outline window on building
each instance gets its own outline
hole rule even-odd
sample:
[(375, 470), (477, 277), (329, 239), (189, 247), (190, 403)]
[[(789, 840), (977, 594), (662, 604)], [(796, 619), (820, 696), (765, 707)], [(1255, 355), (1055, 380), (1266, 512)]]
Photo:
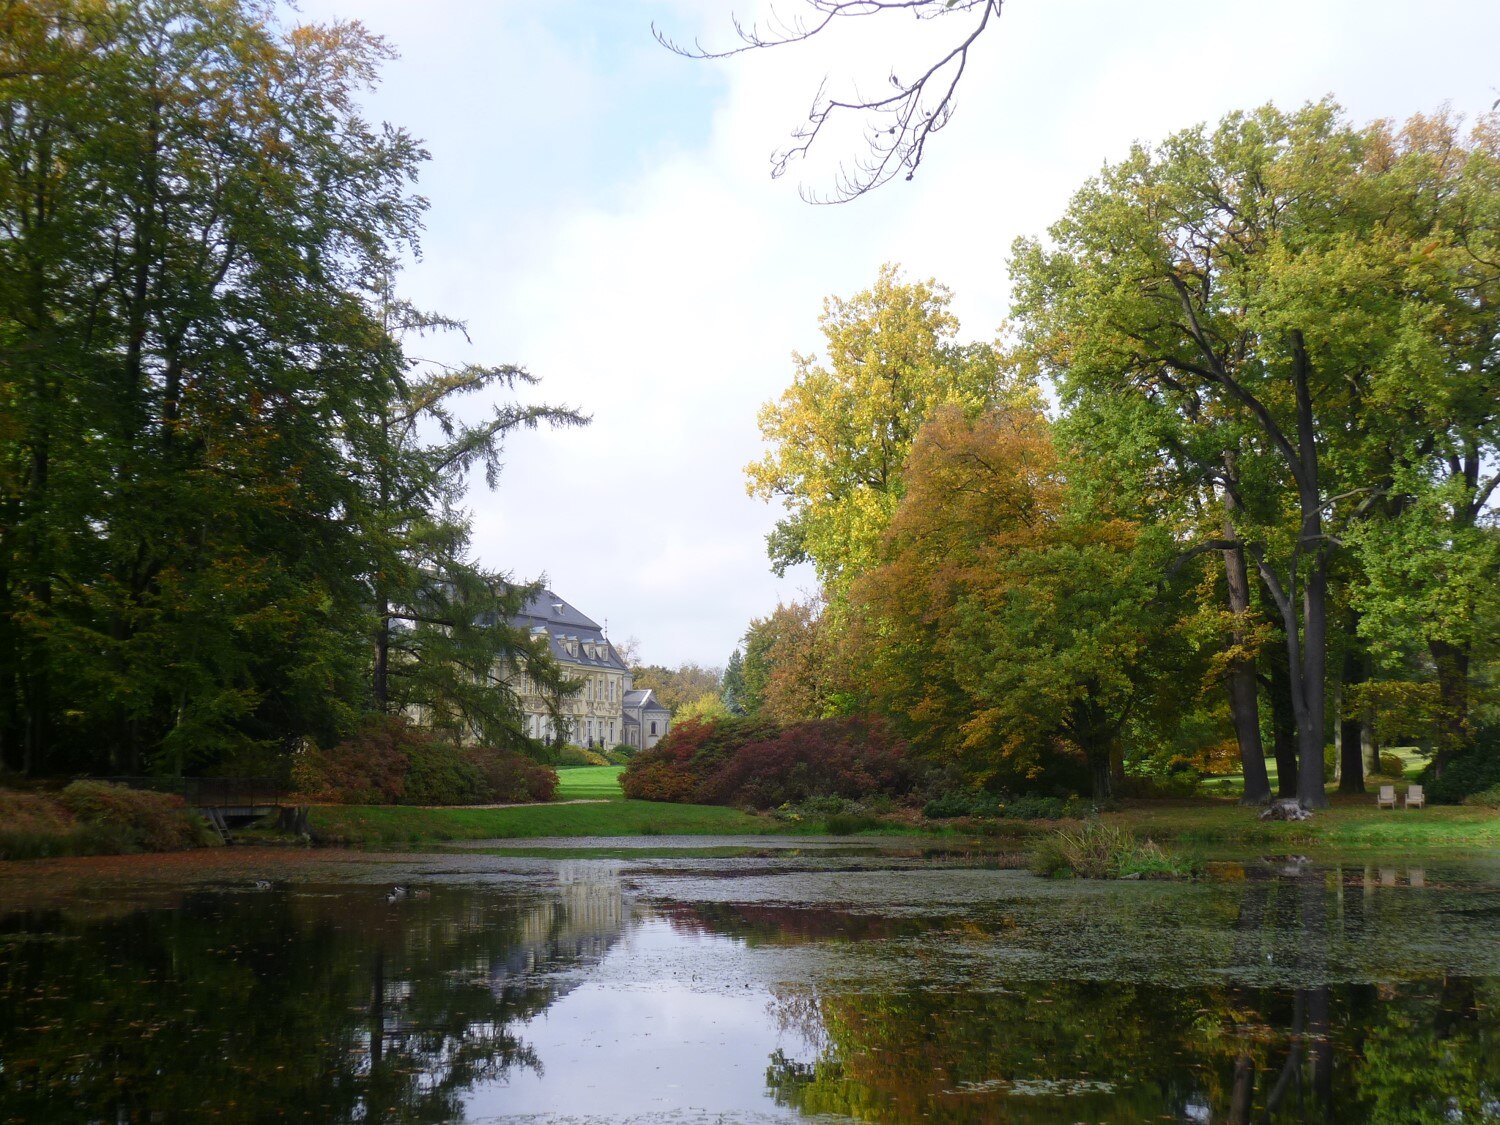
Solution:
[(654, 719), (650, 723), (650, 734), (654, 736), (657, 732), (657, 723)]

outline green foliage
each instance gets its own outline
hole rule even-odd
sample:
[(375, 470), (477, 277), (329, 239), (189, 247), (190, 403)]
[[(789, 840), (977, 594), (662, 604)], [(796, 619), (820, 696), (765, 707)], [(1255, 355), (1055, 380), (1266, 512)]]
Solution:
[(1500, 810), (1500, 781), (1488, 788), (1468, 795), (1462, 801), (1463, 805)]
[(0, 497), (0, 748), (26, 774), (210, 772), (226, 761), (288, 757), (306, 739), (333, 746), (367, 709), (418, 707), (453, 734), (525, 750), (514, 706), (496, 673), (530, 655), (501, 623), (518, 594), (467, 561), (468, 522), (455, 505), (471, 468), (494, 480), (503, 436), (519, 426), (580, 421), (571, 412), (506, 404), (479, 422), (456, 404), (470, 394), (506, 397), (532, 378), (516, 367), (419, 368), (402, 348), (407, 335), (462, 326), (399, 301), (389, 288), (400, 261), (415, 247), (425, 203), (411, 186), (427, 153), (402, 129), (371, 126), (357, 108), (392, 49), (355, 21), (291, 28), (255, 0), (63, 0), (7, 6), (0, 77)]
[(613, 764), (606, 755), (597, 751), (571, 744), (566, 744), (556, 750), (554, 765), (560, 768), (607, 766)]
[(1379, 757), (1380, 773), (1388, 777), (1399, 779), (1404, 776), (1405, 763), (1402, 757), (1398, 754), (1387, 752), (1380, 752)]
[(763, 407), (757, 420), (771, 451), (746, 469), (751, 492), (764, 498), (781, 497), (788, 512), (767, 543), (777, 573), (798, 562), (811, 560), (824, 586), (837, 594), (850, 579), (871, 564), (880, 538), (903, 494), (906, 454), (919, 427), (941, 403), (955, 403), (973, 413), (991, 401), (1000, 383), (996, 352), (986, 346), (956, 346), (958, 323), (948, 310), (952, 294), (934, 281), (905, 282), (895, 265), (886, 264), (873, 287), (847, 300), (828, 297), (820, 323), (828, 346), (826, 367), (811, 355), (796, 357), (796, 377), (778, 400)]
[(1055, 797), (1024, 795), (1015, 797), (986, 793), (954, 792), (932, 799), (923, 808), (923, 815), (929, 819), (950, 819), (960, 817), (1006, 817), (1024, 820), (1053, 820), (1082, 815), (1091, 810), (1092, 806)]
[(880, 826), (879, 818), (863, 813), (847, 813), (841, 812), (828, 815), (825, 822), (825, 830), (832, 835), (850, 835), (871, 830)]
[(1488, 727), (1480, 730), (1471, 749), (1447, 761), (1438, 777), (1436, 762), (1424, 769), (1417, 779), (1423, 783), (1424, 793), (1429, 801), (1440, 804), (1458, 804), (1467, 796), (1489, 790), (1500, 784), (1500, 727)]

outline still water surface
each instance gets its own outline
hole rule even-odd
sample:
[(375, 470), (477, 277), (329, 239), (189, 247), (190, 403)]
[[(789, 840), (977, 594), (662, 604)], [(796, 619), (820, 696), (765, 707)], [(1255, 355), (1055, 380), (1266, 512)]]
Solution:
[(1225, 864), (1196, 884), (1044, 882), (983, 855), (813, 846), (700, 858), (526, 859), (477, 854), (412, 857), (251, 852), (0, 866), (0, 1122), (141, 1121), (759, 1121), (1500, 1121), (1500, 861), (1488, 860)]

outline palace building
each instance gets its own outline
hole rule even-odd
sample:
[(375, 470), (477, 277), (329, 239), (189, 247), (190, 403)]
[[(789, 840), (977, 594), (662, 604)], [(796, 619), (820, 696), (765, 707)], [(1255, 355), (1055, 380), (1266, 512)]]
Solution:
[(599, 624), (550, 591), (542, 590), (512, 620), (512, 625), (536, 637), (545, 637), (551, 654), (571, 680), (581, 682), (578, 690), (561, 702), (563, 730), (556, 729), (549, 704), (536, 683), (525, 677), (517, 687), (524, 713), (527, 732), (533, 738), (607, 749), (622, 743), (642, 750), (655, 745), (666, 732), (671, 715), (650, 690), (634, 691), (631, 674)]

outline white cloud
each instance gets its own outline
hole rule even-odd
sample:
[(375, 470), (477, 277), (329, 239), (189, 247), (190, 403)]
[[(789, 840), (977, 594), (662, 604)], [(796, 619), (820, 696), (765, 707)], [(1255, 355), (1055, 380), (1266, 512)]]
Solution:
[[(611, 8), (611, 26), (635, 36), (602, 41), (582, 5), (343, 2), (404, 50), (373, 110), (430, 139), (435, 159), (422, 188), (433, 199), (425, 261), (406, 280), (415, 298), (470, 320), (475, 345), (445, 354), (521, 362), (546, 379), (539, 396), (593, 412), (591, 428), (516, 437), (498, 494), (473, 493), (477, 546), (485, 561), (529, 577), (545, 571), (557, 591), (622, 636), (637, 635), (647, 661), (722, 663), (749, 620), (812, 584), (805, 572), (779, 581), (767, 571), (762, 540), (780, 512), (745, 496), (741, 466), (760, 455), (754, 412), (791, 379), (790, 351), (818, 350), (821, 297), (864, 288), (887, 259), (952, 286), (967, 337), (989, 337), (1006, 314), (1005, 256), (1014, 237), (1043, 231), (1084, 178), (1140, 140), (1273, 99), (1288, 105), (1336, 92), (1358, 120), (1430, 109), (1446, 99), (1473, 112), (1496, 98), (1500, 6), (1478, 1), (1427, 11), (1409, 3), (1269, 1), (1253, 8), (1164, 0), (1122, 6), (1085, 0), (1011, 0), (966, 77), (957, 118), (934, 142), (920, 175), (852, 205), (813, 209), (797, 200), (795, 182), (769, 182), (767, 157), (802, 116), (822, 75), (858, 74), (866, 89), (922, 53), (919, 35), (943, 35), (942, 24), (865, 20), (837, 39), (715, 63), (674, 59), (648, 41), (651, 18), (687, 41), (728, 42), (730, 1), (694, 0)], [(819, 182), (838, 146), (790, 173)], [(310, 16), (340, 9), (340, 0), (318, 0)]]

